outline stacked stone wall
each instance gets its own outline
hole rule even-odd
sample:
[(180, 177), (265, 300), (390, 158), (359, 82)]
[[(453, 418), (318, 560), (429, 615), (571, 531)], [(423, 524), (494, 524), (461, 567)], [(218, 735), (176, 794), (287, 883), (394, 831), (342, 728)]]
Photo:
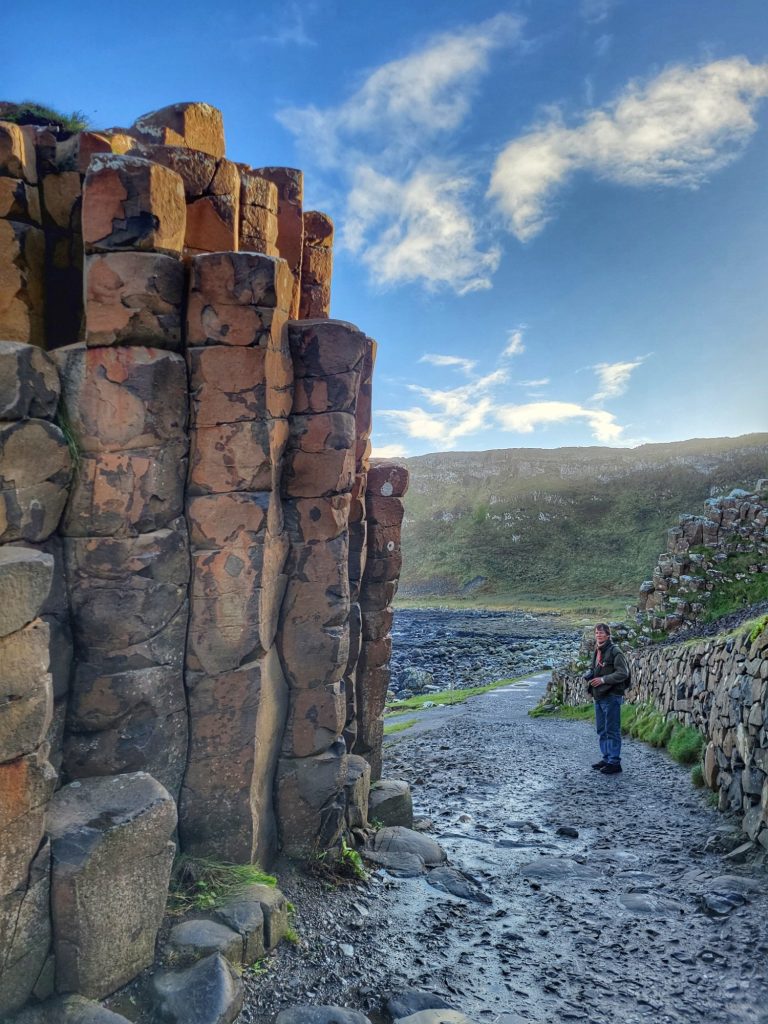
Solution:
[(303, 174), (291, 168), (254, 168), (226, 160), (221, 114), (205, 104), (178, 104), (138, 119), (131, 128), (70, 135), (0, 123), (0, 876), (0, 1017), (53, 990), (102, 997), (151, 963), (174, 850), (224, 861), (269, 863), (280, 850), (301, 856), (366, 826), (370, 772), (378, 776), (392, 600), (396, 587), (405, 471), (392, 464), (370, 467), (371, 397), (375, 343), (352, 324), (329, 319), (333, 225), (324, 214), (303, 211)]
[[(676, 644), (657, 645), (627, 654), (632, 677), (632, 687), (626, 698), (633, 703), (651, 704), (668, 718), (699, 730), (706, 741), (703, 767), (706, 784), (717, 794), (720, 808), (740, 815), (743, 829), (750, 839), (768, 849), (768, 624), (763, 618), (751, 629), (729, 635)], [(591, 699), (581, 676), (564, 671), (555, 671), (550, 691), (566, 704), (575, 705), (587, 703)]]
[[(712, 594), (723, 584), (768, 572), (768, 480), (758, 480), (753, 494), (739, 489), (727, 495), (707, 499), (704, 515), (685, 515), (680, 517), (679, 525), (668, 530), (666, 552), (660, 555), (651, 578), (641, 584), (636, 614), (636, 621), (651, 630), (675, 631), (685, 624), (701, 621), (706, 614)], [(734, 555), (748, 555), (747, 564), (731, 571), (728, 560)]]

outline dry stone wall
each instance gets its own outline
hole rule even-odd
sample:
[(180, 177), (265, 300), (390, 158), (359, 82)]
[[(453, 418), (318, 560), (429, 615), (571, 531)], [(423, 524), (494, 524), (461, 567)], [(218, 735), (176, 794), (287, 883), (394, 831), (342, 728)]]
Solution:
[[(685, 624), (699, 622), (705, 614), (713, 591), (724, 583), (768, 572), (768, 479), (760, 479), (752, 493), (739, 489), (725, 495), (707, 499), (704, 515), (686, 515), (680, 517), (679, 525), (668, 530), (667, 551), (660, 555), (651, 578), (641, 584), (636, 615), (637, 621), (652, 630), (675, 631)], [(731, 556), (746, 555), (745, 565), (737, 565), (736, 571), (730, 571)]]
[(249, 166), (226, 160), (221, 113), (205, 104), (177, 104), (138, 119), (131, 128), (69, 134), (0, 122), (0, 1018), (56, 990), (102, 998), (152, 962), (174, 850), (225, 861), (269, 863), (280, 849), (300, 856), (367, 825), (368, 786), (380, 773), (381, 734), (406, 471), (392, 463), (370, 465), (371, 396), (376, 344), (354, 325), (330, 319), (333, 224), (327, 216), (303, 209), (303, 177), (298, 169)]
[[(733, 812), (741, 817), (743, 830), (749, 838), (768, 849), (768, 624), (764, 618), (750, 629), (732, 634), (675, 644), (655, 645), (627, 654), (633, 681), (627, 698), (633, 702), (652, 704), (668, 718), (698, 729), (705, 736), (704, 775), (706, 783), (717, 795), (720, 809)], [(579, 705), (590, 700), (584, 681), (577, 675), (555, 671), (552, 686), (566, 704)]]

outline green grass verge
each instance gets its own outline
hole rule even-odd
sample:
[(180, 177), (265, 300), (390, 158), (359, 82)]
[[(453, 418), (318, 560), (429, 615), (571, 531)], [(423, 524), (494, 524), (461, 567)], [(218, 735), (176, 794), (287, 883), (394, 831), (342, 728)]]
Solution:
[(461, 703), (471, 697), (483, 694), (504, 686), (519, 682), (527, 676), (521, 676), (514, 679), (504, 679), (497, 682), (480, 687), (472, 687), (421, 695), (406, 699), (387, 703), (386, 709), (391, 712), (411, 710), (423, 710), (425, 704), (431, 704), (444, 706)]
[(2, 120), (24, 123), (26, 115), (54, 124), (60, 124), (66, 131), (75, 132), (86, 130), (91, 125), (88, 117), (84, 112), (78, 110), (68, 114), (43, 104), (30, 100), (26, 100), (14, 105), (16, 109), (8, 110), (3, 113)]
[(385, 736), (404, 731), (412, 727), (418, 720), (415, 718), (405, 720), (386, 724), (383, 731)]
[[(623, 734), (631, 736), (658, 748), (665, 748), (673, 759), (683, 765), (693, 765), (699, 767), (705, 743), (703, 735), (695, 728), (683, 725), (667, 718), (650, 704), (623, 704), (621, 711), (621, 729)], [(528, 712), (531, 718), (548, 716), (573, 720), (594, 721), (594, 705), (589, 703), (575, 706), (561, 705), (553, 709), (551, 705), (540, 705)], [(701, 784), (694, 779), (695, 784)]]
[(534, 718), (543, 717), (555, 717), (572, 720), (590, 721), (594, 721), (594, 703), (590, 703), (576, 706), (560, 705), (555, 708), (546, 704), (537, 706), (528, 712), (529, 716)]
[(746, 571), (749, 566), (760, 560), (754, 552), (732, 554), (717, 567), (726, 574), (745, 574), (742, 580), (733, 579), (715, 584), (706, 608), (705, 621), (711, 622), (723, 616), (742, 609), (746, 606), (768, 599), (768, 573), (748, 574)]

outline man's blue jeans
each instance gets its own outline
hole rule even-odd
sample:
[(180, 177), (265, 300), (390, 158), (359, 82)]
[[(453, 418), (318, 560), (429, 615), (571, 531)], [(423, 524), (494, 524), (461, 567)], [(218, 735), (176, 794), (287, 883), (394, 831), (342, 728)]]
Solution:
[(610, 695), (602, 699), (595, 701), (595, 719), (602, 759), (608, 764), (621, 764), (621, 735), (620, 720), (621, 708), (624, 698), (620, 695)]

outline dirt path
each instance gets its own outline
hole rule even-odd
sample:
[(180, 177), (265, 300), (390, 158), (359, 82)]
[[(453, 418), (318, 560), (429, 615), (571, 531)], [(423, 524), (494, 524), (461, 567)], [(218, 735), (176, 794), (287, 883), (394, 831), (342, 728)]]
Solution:
[[(721, 853), (705, 852), (706, 840), (729, 825), (690, 784), (689, 774), (661, 752), (629, 740), (624, 749), (625, 774), (607, 778), (589, 769), (597, 754), (593, 730), (583, 723), (527, 717), (541, 692), (544, 677), (533, 677), (528, 684), (494, 691), (460, 706), (423, 713), (417, 726), (392, 738), (387, 745), (385, 776), (411, 781), (417, 812), (433, 820), (431, 835), (445, 847), (451, 863), (478, 879), (491, 904), (470, 903), (434, 889), (421, 879), (393, 879), (380, 873), (368, 888), (319, 901), (303, 900), (297, 881), (296, 897), (306, 930), (306, 948), (291, 951), (276, 972), (288, 970), (295, 992), (282, 992), (280, 1006), (295, 1004), (309, 990), (311, 1002), (352, 1006), (373, 1013), (386, 991), (403, 983), (438, 993), (479, 1023), (510, 1024), (570, 1021), (674, 1024), (702, 1020), (719, 1024), (768, 1023), (768, 886), (765, 874), (723, 861)], [(577, 838), (557, 833), (563, 827), (579, 832)], [(330, 936), (318, 936), (324, 916)], [(267, 1014), (241, 1018), (268, 1023)], [(278, 1003), (254, 1000), (264, 1011)]]

